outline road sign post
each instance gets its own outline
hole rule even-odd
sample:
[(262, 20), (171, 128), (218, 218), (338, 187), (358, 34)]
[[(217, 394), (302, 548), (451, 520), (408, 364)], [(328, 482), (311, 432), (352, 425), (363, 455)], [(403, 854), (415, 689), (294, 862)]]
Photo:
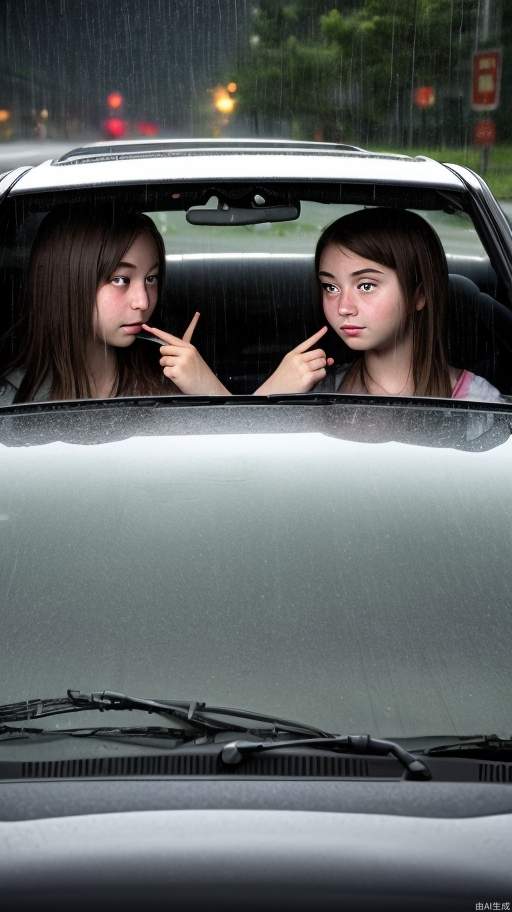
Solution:
[[(471, 108), (476, 112), (489, 112), (497, 109), (500, 101), (500, 94), (502, 59), (501, 49), (486, 49), (477, 51), (473, 54)], [(494, 120), (488, 116), (476, 121), (473, 133), (473, 143), (481, 147), (481, 171), (485, 175), (489, 163), (490, 151), (496, 140), (496, 130)]]

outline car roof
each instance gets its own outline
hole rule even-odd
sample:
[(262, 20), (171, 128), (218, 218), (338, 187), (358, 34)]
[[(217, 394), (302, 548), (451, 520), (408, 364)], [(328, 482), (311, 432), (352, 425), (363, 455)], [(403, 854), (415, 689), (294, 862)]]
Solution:
[(367, 151), (354, 146), (329, 143), (298, 142), (282, 140), (232, 140), (188, 139), (97, 143), (73, 149), (56, 159), (47, 161), (26, 171), (17, 181), (10, 196), (40, 191), (178, 181), (195, 182), (207, 180), (249, 180), (365, 182), (455, 190), (465, 189), (461, 178), (443, 164), (421, 156), (416, 157)]

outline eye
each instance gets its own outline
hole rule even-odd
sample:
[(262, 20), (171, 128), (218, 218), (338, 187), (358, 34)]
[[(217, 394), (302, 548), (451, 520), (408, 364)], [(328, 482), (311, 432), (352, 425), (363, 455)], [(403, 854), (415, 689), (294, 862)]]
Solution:
[(154, 286), (158, 285), (159, 278), (159, 274), (153, 274), (146, 277), (146, 284), (150, 286)]
[(328, 294), (338, 294), (339, 292), (339, 288), (335, 285), (331, 283), (325, 283), (321, 282), (321, 287), (324, 292)]
[(128, 285), (130, 280), (127, 276), (116, 275), (118, 276), (114, 276), (110, 279), (110, 283), (117, 287), (122, 287)]
[(368, 293), (372, 291), (376, 286), (376, 283), (368, 280), (361, 282), (358, 286), (358, 288), (364, 293)]

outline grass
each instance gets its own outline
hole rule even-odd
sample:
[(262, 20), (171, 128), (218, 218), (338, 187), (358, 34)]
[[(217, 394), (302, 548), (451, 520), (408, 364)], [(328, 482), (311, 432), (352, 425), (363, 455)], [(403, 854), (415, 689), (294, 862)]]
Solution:
[(461, 148), (426, 147), (407, 149), (395, 149), (379, 147), (382, 151), (413, 155), (424, 155), (439, 161), (467, 166), (474, 171), (483, 176), (495, 197), (501, 200), (512, 199), (512, 145), (498, 145), (490, 149), (487, 169), (484, 173), (482, 152), (479, 148), (472, 146)]

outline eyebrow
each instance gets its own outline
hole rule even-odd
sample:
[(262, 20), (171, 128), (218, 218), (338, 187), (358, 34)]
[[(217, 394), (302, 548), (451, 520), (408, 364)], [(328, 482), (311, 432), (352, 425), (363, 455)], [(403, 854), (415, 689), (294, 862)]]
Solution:
[[(374, 274), (385, 275), (381, 270), (370, 268), (363, 268), (355, 271), (350, 274), (352, 276), (357, 276), (370, 273)], [(332, 274), (328, 272), (324, 271), (319, 271), (318, 276), (324, 276), (335, 279), (336, 277)]]
[[(119, 267), (130, 268), (136, 268), (136, 264), (130, 263), (126, 261), (120, 261), (117, 265), (116, 269), (121, 268)], [(149, 272), (159, 267), (159, 262), (157, 261), (152, 265), (148, 271)]]

